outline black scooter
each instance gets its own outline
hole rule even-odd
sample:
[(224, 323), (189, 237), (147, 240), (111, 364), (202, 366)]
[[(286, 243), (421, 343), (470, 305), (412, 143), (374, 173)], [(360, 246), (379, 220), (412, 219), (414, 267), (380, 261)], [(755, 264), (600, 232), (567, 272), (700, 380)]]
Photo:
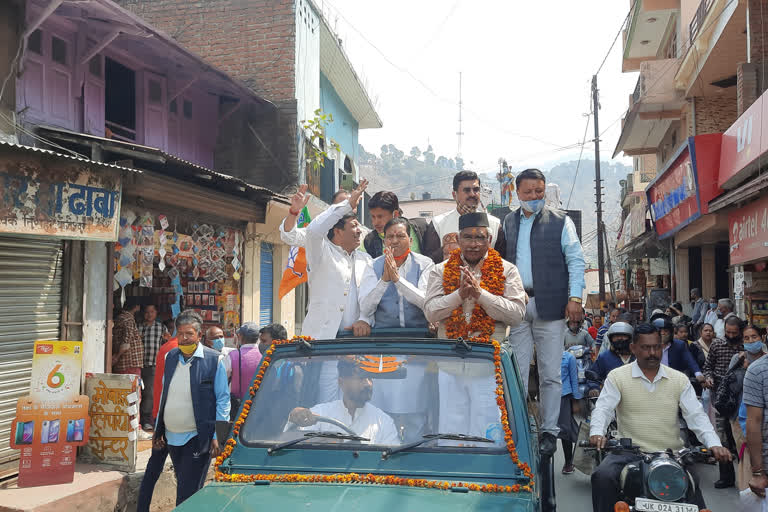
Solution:
[[(642, 453), (629, 438), (610, 439), (602, 452), (631, 452), (643, 456), (640, 460), (625, 465), (621, 472), (620, 481), (620, 496), (625, 508), (616, 508), (616, 510), (655, 512), (699, 512), (704, 505), (703, 498), (687, 468), (697, 462), (708, 462), (711, 456), (708, 449), (701, 447), (685, 448), (677, 452), (669, 451), (653, 453)], [(600, 451), (587, 441), (583, 441), (578, 444), (587, 451)]]

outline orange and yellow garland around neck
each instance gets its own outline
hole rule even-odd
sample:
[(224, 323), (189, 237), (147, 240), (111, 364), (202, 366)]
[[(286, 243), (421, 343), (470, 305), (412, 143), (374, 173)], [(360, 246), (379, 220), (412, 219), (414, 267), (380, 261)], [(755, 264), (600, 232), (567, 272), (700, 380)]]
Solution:
[(253, 398), (261, 385), (265, 371), (269, 366), (275, 346), (293, 343), (302, 340), (312, 340), (306, 336), (298, 336), (290, 340), (276, 340), (264, 355), (261, 365), (252, 385), (249, 389), (250, 399), (246, 400), (241, 413), (234, 425), (232, 438), (228, 439), (220, 456), (216, 458), (214, 466), (216, 481), (233, 482), (244, 482), (263, 481), (293, 483), (347, 483), (389, 485), (441, 489), (446, 490), (452, 488), (466, 488), (473, 491), (497, 493), (517, 493), (521, 491), (532, 492), (534, 479), (529, 465), (519, 460), (512, 433), (504, 395), (503, 380), (499, 341), (476, 339), (471, 341), (493, 344), (496, 388), (496, 402), (500, 410), (505, 442), (511, 459), (529, 480), (525, 485), (517, 484), (504, 486), (495, 484), (480, 484), (461, 482), (453, 482), (399, 477), (394, 475), (383, 475), (350, 473), (325, 475), (321, 474), (231, 474), (220, 471), (220, 466), (232, 453), (237, 443), (236, 439), (249, 413)]
[[(469, 324), (466, 321), (462, 305), (452, 311), (446, 323), (446, 337), (452, 339), (462, 338), (469, 339), (473, 333), (479, 333), (475, 340), (489, 341), (495, 329), (495, 320), (489, 316), (479, 304), (475, 303)], [(491, 294), (502, 295), (504, 291), (505, 281), (504, 274), (503, 261), (497, 250), (489, 249), (481, 270), (481, 279), (480, 286)], [(443, 277), (443, 286), (445, 295), (452, 293), (459, 288), (461, 280), (461, 272), (460, 268), (463, 264), (460, 249), (454, 249), (445, 265)]]

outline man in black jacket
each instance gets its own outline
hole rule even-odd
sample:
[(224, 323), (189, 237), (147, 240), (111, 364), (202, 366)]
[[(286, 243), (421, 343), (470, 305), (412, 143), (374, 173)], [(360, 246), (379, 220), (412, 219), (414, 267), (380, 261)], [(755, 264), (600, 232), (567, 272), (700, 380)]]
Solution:
[[(374, 229), (363, 239), (364, 250), (374, 259), (383, 254), (383, 245), (384, 227), (392, 218), (401, 216), (398, 197), (392, 192), (388, 191), (379, 191), (368, 200), (368, 208)], [(411, 244), (410, 249), (417, 253), (422, 253), (422, 238), (426, 229), (426, 222), (423, 218), (408, 219)]]

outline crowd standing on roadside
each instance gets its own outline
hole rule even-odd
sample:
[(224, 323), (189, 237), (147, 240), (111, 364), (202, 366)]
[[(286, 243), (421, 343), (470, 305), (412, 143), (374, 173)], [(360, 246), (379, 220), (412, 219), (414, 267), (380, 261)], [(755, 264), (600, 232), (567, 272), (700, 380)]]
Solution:
[[(297, 227), (296, 220), (311, 198), (304, 185), (292, 196), (289, 214), (278, 227), (284, 243), (305, 248), (309, 271), (309, 305), (301, 334), (320, 339), (334, 339), (341, 330), (364, 337), (376, 329), (406, 328), (428, 330), (442, 338), (483, 337), (505, 341), (517, 357), (523, 383), (527, 386), (529, 370), (536, 368), (539, 381), (540, 453), (554, 455), (559, 437), (565, 456), (564, 475), (573, 473), (574, 444), (578, 439), (582, 397), (576, 360), (566, 349), (579, 344), (590, 349), (594, 359), (586, 386), (588, 396), (597, 401), (590, 428), (591, 442), (602, 447), (610, 418), (615, 412), (619, 431), (647, 450), (682, 447), (677, 425), (680, 410), (696, 442), (709, 446), (720, 465), (719, 489), (739, 484), (762, 496), (768, 483), (764, 467), (768, 458), (768, 362), (764, 356), (764, 332), (739, 320), (732, 299), (704, 299), (699, 289), (691, 290), (690, 317), (679, 302), (649, 313), (647, 323), (637, 323), (637, 315), (609, 302), (595, 315), (583, 309), (584, 255), (572, 221), (563, 211), (545, 205), (546, 176), (534, 168), (519, 173), (515, 185), (521, 206), (500, 219), (486, 213), (480, 198), (481, 182), (476, 172), (461, 171), (453, 177), (454, 208), (428, 222), (404, 217), (394, 192), (378, 191), (367, 201), (373, 228), (364, 238), (356, 210), (368, 184), (364, 179), (354, 191), (337, 191), (332, 205), (304, 227)], [(288, 337), (283, 325), (244, 323), (236, 332), (235, 347), (225, 347), (223, 330), (215, 326), (202, 333), (202, 321), (185, 311), (176, 318), (174, 337), (158, 319), (155, 306), (146, 305), (140, 326), (134, 320), (139, 305), (129, 302), (115, 320), (113, 364), (116, 371), (140, 376), (145, 383), (140, 422), (145, 433), (154, 431), (153, 450), (141, 485), (138, 511), (148, 510), (154, 486), (170, 454), (178, 481), (177, 504), (201, 487), (211, 459), (219, 453), (220, 441), (208, 425), (234, 418), (243, 396), (272, 341)], [(627, 459), (609, 455), (592, 475), (594, 511), (613, 510), (618, 470)], [(202, 365), (215, 386), (204, 407), (210, 422), (183, 412), (188, 391), (196, 386), (188, 369)], [(453, 390), (445, 399), (479, 416), (489, 413), (471, 399), (481, 389), (458, 381), (457, 376), (440, 369), (440, 390)], [(330, 363), (317, 374), (318, 402), (332, 403), (339, 398), (339, 369)], [(455, 425), (459, 419), (441, 416), (440, 430), (470, 432), (473, 425)], [(483, 281), (495, 272), (499, 286)], [(404, 415), (412, 414), (407, 404), (399, 404)], [(493, 321), (476, 323), (478, 313)], [(655, 429), (641, 427), (652, 417)], [(733, 461), (738, 463), (738, 483)]]

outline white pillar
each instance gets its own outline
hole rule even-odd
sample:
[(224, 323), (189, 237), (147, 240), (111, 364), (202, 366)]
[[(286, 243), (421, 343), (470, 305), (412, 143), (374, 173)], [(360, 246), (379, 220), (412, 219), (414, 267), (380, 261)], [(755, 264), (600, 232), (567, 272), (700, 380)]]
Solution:
[(242, 313), (241, 324), (250, 321), (259, 322), (260, 298), (260, 243), (261, 239), (258, 235), (258, 224), (249, 222), (246, 232), (245, 252), (243, 261), (244, 269), (242, 273)]
[(83, 340), (84, 344), (83, 365), (83, 371), (97, 373), (104, 372), (105, 368), (106, 303), (107, 279), (112, 283), (112, 276), (107, 276), (107, 250), (104, 242), (85, 242), (83, 301)]

